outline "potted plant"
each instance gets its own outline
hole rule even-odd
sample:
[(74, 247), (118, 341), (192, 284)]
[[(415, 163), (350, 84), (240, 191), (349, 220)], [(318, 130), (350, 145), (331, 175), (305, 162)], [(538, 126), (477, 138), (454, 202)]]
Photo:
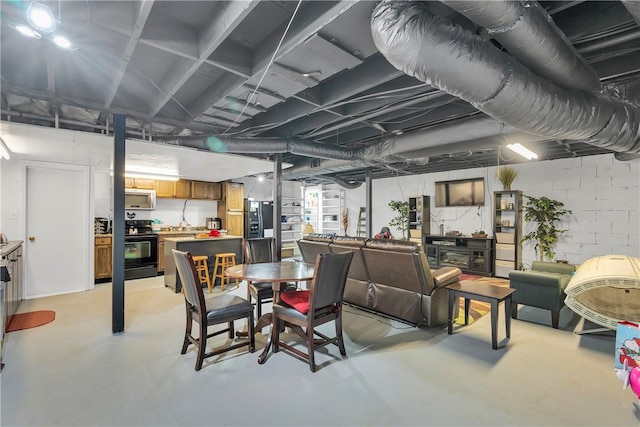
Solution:
[(514, 167), (510, 166), (503, 166), (497, 170), (496, 175), (498, 179), (503, 185), (503, 189), (506, 191), (510, 191), (512, 182), (514, 181), (517, 176), (517, 171)]
[(395, 201), (391, 200), (388, 204), (392, 211), (397, 212), (397, 216), (396, 216), (389, 221), (389, 225), (395, 228), (401, 232), (402, 236), (402, 240), (406, 240), (405, 234), (408, 229), (409, 215), (409, 205), (407, 201)]
[(527, 233), (521, 240), (522, 243), (531, 240), (535, 241), (534, 251), (539, 255), (541, 261), (543, 261), (545, 254), (550, 261), (555, 257), (554, 247), (558, 239), (559, 235), (565, 233), (568, 229), (560, 229), (556, 228), (556, 222), (560, 221), (564, 216), (572, 214), (571, 210), (565, 209), (563, 203), (543, 196), (538, 198), (525, 195), (527, 200), (524, 209), (524, 218), (526, 222), (534, 222), (538, 224), (537, 230)]

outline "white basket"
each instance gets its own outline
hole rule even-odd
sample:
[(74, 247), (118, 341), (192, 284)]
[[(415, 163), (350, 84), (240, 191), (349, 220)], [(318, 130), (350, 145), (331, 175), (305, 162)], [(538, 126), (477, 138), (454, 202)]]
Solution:
[(514, 240), (515, 234), (511, 233), (497, 232), (496, 235), (497, 243), (504, 244), (515, 244)]

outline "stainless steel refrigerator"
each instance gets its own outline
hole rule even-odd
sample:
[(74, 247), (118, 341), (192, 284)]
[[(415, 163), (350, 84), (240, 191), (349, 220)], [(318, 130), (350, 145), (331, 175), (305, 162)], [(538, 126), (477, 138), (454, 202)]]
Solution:
[(245, 199), (244, 218), (244, 238), (273, 237), (273, 201), (258, 201)]

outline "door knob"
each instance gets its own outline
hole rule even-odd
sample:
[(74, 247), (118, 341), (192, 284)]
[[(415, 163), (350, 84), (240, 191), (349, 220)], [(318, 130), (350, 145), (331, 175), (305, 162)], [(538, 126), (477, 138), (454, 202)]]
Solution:
[(28, 237), (29, 241), (35, 241), (35, 236), (30, 236)]

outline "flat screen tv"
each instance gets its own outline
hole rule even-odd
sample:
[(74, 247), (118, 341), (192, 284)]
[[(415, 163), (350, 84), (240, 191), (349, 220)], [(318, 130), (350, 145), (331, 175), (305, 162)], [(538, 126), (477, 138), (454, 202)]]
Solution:
[(450, 181), (435, 182), (435, 207), (464, 206), (484, 206), (484, 178), (467, 179)]

